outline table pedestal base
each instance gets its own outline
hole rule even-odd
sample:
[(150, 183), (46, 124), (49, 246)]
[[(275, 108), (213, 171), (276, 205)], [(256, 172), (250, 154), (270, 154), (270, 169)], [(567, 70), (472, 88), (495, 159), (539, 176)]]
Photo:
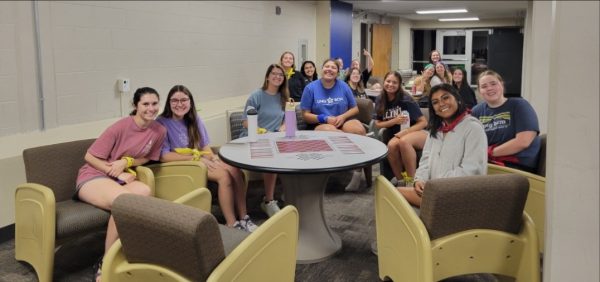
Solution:
[(300, 215), (299, 222), (299, 234), (297, 254), (297, 263), (302, 264), (307, 264), (319, 262), (325, 260), (334, 255), (341, 250), (342, 245), (341, 240), (327, 225), (323, 208), (324, 193), (330, 173), (324, 173), (322, 174), (304, 174), (300, 175), (280, 174), (278, 176), (282, 182), (283, 190), (286, 202), (295, 206), (298, 210)]

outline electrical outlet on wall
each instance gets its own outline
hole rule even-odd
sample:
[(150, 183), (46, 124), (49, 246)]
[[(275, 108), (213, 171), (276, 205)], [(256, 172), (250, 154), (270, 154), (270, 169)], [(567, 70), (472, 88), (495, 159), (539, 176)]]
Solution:
[(122, 79), (118, 79), (117, 85), (120, 92), (129, 92), (130, 90), (130, 79), (126, 78), (120, 78)]

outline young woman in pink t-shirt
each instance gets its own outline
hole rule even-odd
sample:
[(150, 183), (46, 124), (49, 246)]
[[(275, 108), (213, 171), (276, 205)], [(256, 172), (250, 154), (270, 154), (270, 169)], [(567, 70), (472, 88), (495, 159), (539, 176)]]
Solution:
[[(104, 131), (88, 150), (85, 156), (86, 164), (80, 169), (77, 180), (76, 197), (85, 202), (106, 210), (110, 210), (114, 199), (121, 194), (130, 193), (149, 196), (151, 191), (147, 185), (137, 180), (135, 174), (128, 168), (144, 164), (150, 160), (159, 161), (161, 147), (166, 134), (166, 129), (154, 120), (159, 110), (159, 94), (153, 88), (145, 87), (136, 90), (133, 99), (134, 109), (129, 116), (118, 121)], [(105, 244), (105, 253), (118, 238), (117, 230), (112, 215), (109, 220)], [(96, 281), (100, 281), (101, 260), (96, 265)]]

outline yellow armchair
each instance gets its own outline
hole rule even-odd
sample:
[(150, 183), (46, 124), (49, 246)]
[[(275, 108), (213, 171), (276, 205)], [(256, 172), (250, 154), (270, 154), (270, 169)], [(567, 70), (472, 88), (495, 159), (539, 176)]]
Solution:
[(525, 206), (525, 210), (530, 216), (534, 223), (537, 234), (540, 252), (544, 252), (545, 226), (545, 177), (512, 168), (500, 166), (492, 164), (488, 164), (488, 175), (501, 174), (516, 174), (524, 176), (528, 179), (530, 186), (527, 201)]
[(173, 161), (175, 162), (161, 163), (156, 163), (145, 166), (153, 171), (155, 185), (154, 196), (163, 199), (172, 201), (192, 191), (201, 187), (206, 187), (207, 181), (207, 168), (202, 162), (196, 161)]
[(79, 168), (84, 164), (84, 155), (95, 139), (89, 139), (25, 149), (23, 153), (27, 182), (17, 186), (15, 194), (15, 260), (28, 262), (34, 268), (39, 281), (46, 282), (52, 281), (55, 249), (59, 248), (67, 240), (92, 232), (105, 229), (110, 213), (79, 201), (71, 200), (75, 190), (75, 183)]
[[(235, 229), (219, 226), (213, 216), (197, 209), (174, 204), (163, 200), (135, 195), (121, 195), (113, 203), (113, 214), (121, 237), (110, 249), (105, 256), (101, 276), (103, 281), (213, 281), (294, 281), (297, 242), (298, 236), (298, 211), (292, 206), (287, 206), (265, 222), (255, 231), (240, 242), (230, 240), (231, 236), (241, 232)], [(242, 232), (244, 237), (249, 233)], [(233, 249), (228, 255), (228, 249)]]
[[(27, 183), (17, 186), (15, 194), (15, 260), (28, 262), (34, 269), (40, 282), (52, 281), (55, 251), (65, 242), (89, 233), (104, 230), (110, 216), (109, 212), (80, 201), (72, 200), (75, 189), (75, 184), (79, 168), (85, 163), (84, 156), (95, 139), (89, 139), (42, 146), (23, 150), (23, 159), (25, 166)], [(148, 185), (156, 197), (187, 202), (203, 210), (210, 211), (210, 198), (194, 198), (193, 194), (185, 195), (190, 192), (206, 186), (206, 167), (198, 162), (183, 162), (179, 163), (161, 164), (154, 165), (149, 168), (141, 166), (136, 168), (138, 179)], [(156, 170), (156, 176), (152, 170)]]
[(391, 183), (381, 175), (376, 178), (375, 202), (379, 276), (382, 280), (427, 282), (440, 280), (459, 275), (474, 273), (492, 273), (515, 277), (517, 281), (540, 281), (540, 272), (537, 243), (537, 238), (532, 221), (523, 210), (523, 206), (527, 191), (527, 180), (517, 175), (463, 177), (433, 180), (427, 183), (419, 217)]

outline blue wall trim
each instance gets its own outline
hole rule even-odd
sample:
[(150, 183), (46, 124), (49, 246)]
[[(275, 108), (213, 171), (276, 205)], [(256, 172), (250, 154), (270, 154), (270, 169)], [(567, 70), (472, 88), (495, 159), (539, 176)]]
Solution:
[(349, 67), (352, 59), (352, 4), (341, 2), (336, 0), (332, 0), (331, 3), (330, 28), (330, 54), (331, 58), (340, 57), (344, 60), (344, 68)]

